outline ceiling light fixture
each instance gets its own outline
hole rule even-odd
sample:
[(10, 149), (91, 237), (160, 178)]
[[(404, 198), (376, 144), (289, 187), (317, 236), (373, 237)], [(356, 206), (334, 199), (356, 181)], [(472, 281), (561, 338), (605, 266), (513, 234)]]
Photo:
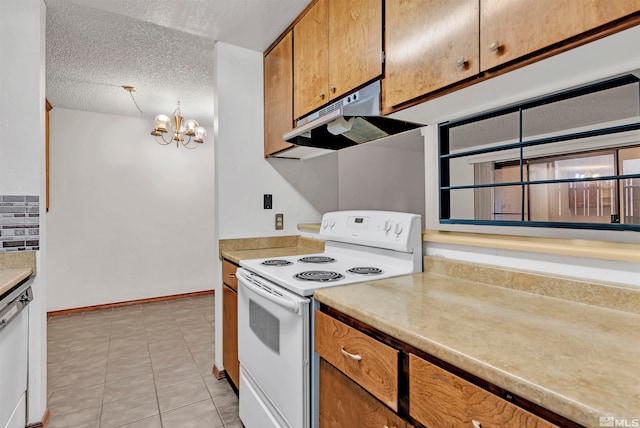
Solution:
[[(189, 149), (194, 149), (204, 142), (204, 138), (206, 135), (206, 131), (203, 127), (199, 126), (198, 122), (190, 118), (183, 123), (183, 117), (181, 114), (180, 102), (178, 100), (177, 106), (170, 119), (167, 115), (161, 114), (156, 117), (154, 121), (154, 129), (151, 133), (158, 144), (165, 145), (175, 142), (177, 148), (181, 145)], [(168, 142), (163, 135), (171, 129), (172, 135)], [(195, 146), (189, 146), (191, 142), (196, 143)], [(157, 139), (159, 135), (162, 139)]]

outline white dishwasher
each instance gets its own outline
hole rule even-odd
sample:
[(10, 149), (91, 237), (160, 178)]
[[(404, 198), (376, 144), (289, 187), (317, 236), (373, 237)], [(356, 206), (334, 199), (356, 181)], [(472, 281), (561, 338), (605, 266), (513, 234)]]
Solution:
[(27, 280), (19, 284), (0, 297), (0, 428), (24, 428), (26, 424), (26, 402), (27, 380), (28, 350), (28, 311), (24, 310), (32, 299), (31, 280)]

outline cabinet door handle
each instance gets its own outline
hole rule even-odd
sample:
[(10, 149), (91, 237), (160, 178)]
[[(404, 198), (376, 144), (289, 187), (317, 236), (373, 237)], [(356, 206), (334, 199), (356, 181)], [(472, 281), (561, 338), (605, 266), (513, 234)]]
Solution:
[(481, 422), (474, 420), (472, 420), (472, 422), (473, 428), (482, 428), (481, 423)]
[(336, 91), (336, 87), (332, 85), (330, 87), (330, 91), (333, 93), (337, 92)]
[(463, 69), (465, 66), (467, 62), (464, 56), (459, 56), (456, 60), (456, 65), (458, 69)]
[(500, 42), (497, 40), (495, 40), (491, 42), (489, 46), (489, 50), (492, 52), (496, 52), (500, 50), (502, 46)]
[(348, 352), (342, 347), (340, 348), (342, 354), (347, 357), (354, 360), (359, 361), (363, 358), (361, 356), (356, 354), (352, 354)]
[(230, 278), (234, 278), (237, 276), (235, 274), (231, 273), (229, 275)]
[(325, 96), (324, 92), (319, 92), (319, 96), (322, 100)]

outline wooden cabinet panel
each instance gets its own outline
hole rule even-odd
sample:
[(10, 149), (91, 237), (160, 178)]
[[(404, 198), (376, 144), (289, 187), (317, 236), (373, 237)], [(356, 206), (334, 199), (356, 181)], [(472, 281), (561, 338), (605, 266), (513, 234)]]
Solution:
[(238, 348), (238, 334), (237, 311), (237, 292), (228, 287), (223, 285), (222, 289), (223, 293), (222, 300), (223, 298), (223, 364), (227, 375), (237, 388), (239, 386), (239, 371)]
[(328, 62), (329, 49), (328, 28), (328, 0), (321, 0), (313, 6), (295, 26), (293, 31), (294, 39), (294, 118), (299, 118), (328, 102), (328, 81), (329, 77)]
[(398, 351), (374, 339), (323, 313), (316, 311), (315, 316), (315, 348), (317, 353), (352, 379), (392, 409), (398, 410)]
[(236, 275), (237, 266), (227, 260), (223, 260), (222, 266), (223, 278), (223, 283), (227, 285), (236, 292), (237, 290), (237, 280)]
[(487, 70), (517, 58), (628, 15), (640, 9), (640, 0), (611, 1), (607, 0), (528, 0), (522, 1), (480, 0), (480, 48), (481, 70)]
[(265, 120), (264, 153), (265, 157), (292, 146), (292, 144), (283, 141), (282, 135), (292, 129), (293, 123), (293, 44), (291, 31), (264, 57), (264, 105), (265, 109), (264, 116)]
[(403, 428), (411, 425), (394, 413), (322, 358), (320, 364), (319, 424), (321, 428), (370, 427)]
[(444, 87), (479, 73), (479, 57), (478, 46), (479, 24), (478, 0), (461, 0), (453, 2), (448, 0), (395, 0), (385, 2), (385, 76), (383, 83), (385, 109)]
[(495, 428), (552, 428), (554, 425), (458, 377), (410, 353), (409, 360), (409, 401), (410, 415), (427, 427), (470, 427)]
[(337, 98), (382, 74), (382, 0), (330, 0), (329, 11), (329, 96), (330, 100)]

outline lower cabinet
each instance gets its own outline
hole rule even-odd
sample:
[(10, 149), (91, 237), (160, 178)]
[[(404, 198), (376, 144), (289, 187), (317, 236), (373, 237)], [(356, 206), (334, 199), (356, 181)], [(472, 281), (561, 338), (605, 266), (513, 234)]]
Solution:
[[(222, 290), (223, 322), (223, 353), (222, 358), (225, 371), (227, 376), (236, 387), (239, 387), (239, 371), (238, 348), (238, 333), (237, 310), (237, 281), (235, 281), (235, 274), (236, 266), (224, 260), (223, 265), (223, 276), (224, 280)], [(232, 285), (235, 285), (235, 290)]]
[(409, 358), (409, 367), (410, 415), (418, 421), (429, 427), (509, 428), (550, 428), (556, 426), (458, 377), (410, 353)]
[(319, 415), (319, 427), (324, 428), (369, 427), (405, 428), (411, 425), (342, 373), (321, 357), (320, 364), (320, 392)]
[[(398, 428), (403, 427), (452, 428), (552, 428), (558, 426), (416, 355), (420, 351), (385, 335), (357, 321), (344, 320), (341, 314), (339, 319), (317, 310), (315, 316), (315, 349), (320, 357), (319, 420), (321, 428), (362, 427)], [(556, 415), (562, 426), (578, 426)], [(551, 421), (556, 419), (550, 412), (540, 409)]]

